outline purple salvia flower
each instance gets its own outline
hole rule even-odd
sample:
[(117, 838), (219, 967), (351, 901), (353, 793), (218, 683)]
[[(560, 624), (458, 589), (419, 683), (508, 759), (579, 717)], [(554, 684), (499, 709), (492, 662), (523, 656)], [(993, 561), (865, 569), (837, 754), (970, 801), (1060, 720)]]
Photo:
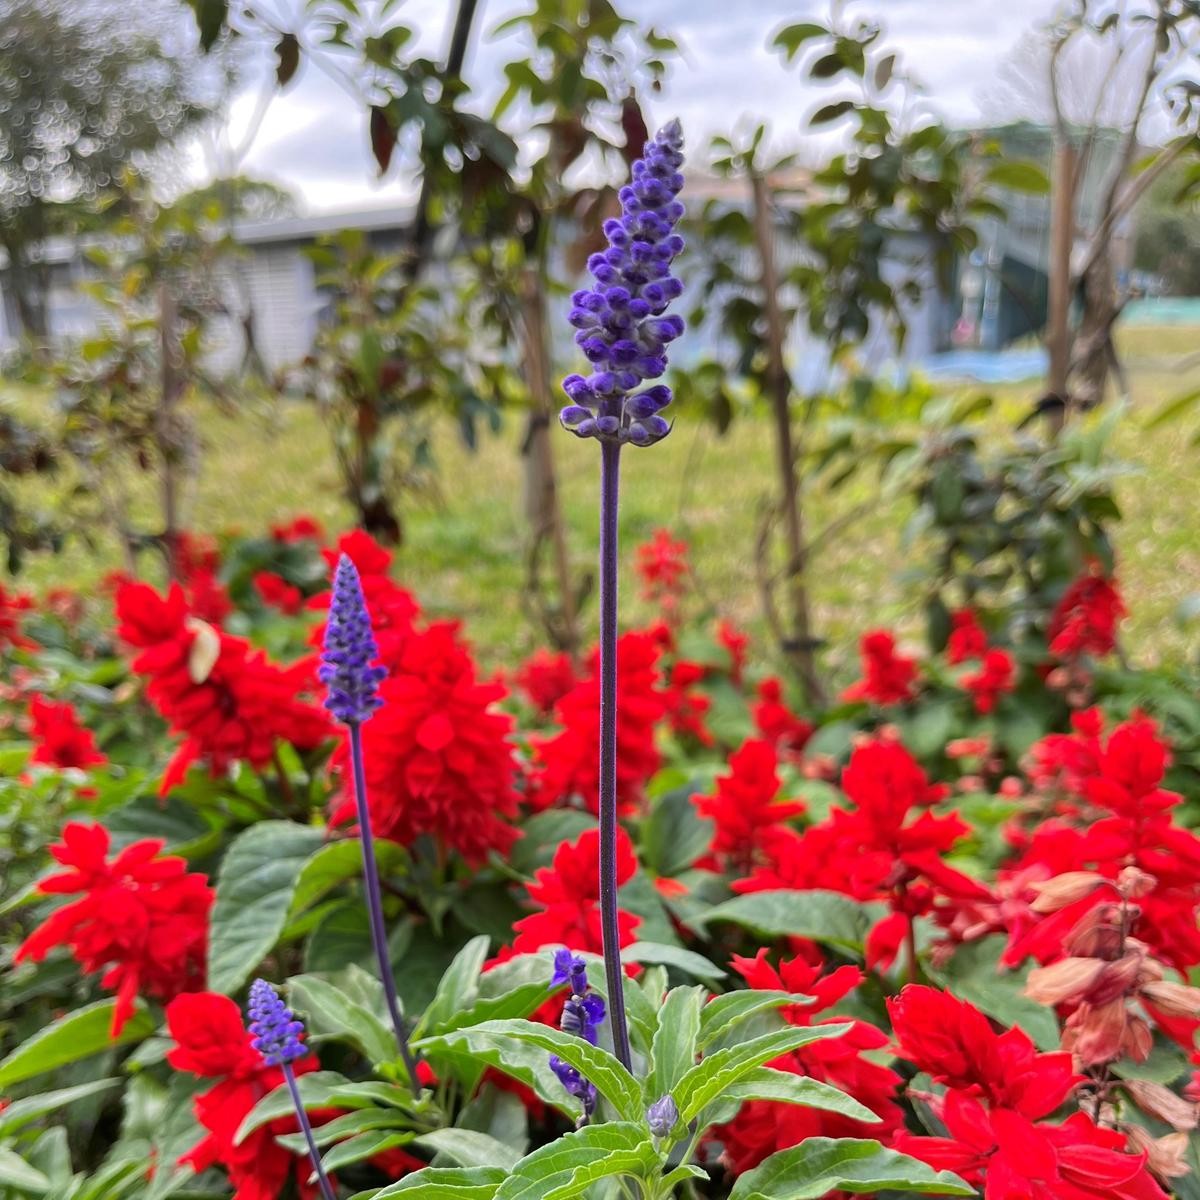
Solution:
[(249, 1028), (253, 1037), (252, 1046), (269, 1066), (281, 1066), (293, 1062), (306, 1054), (306, 1049), (300, 1039), (304, 1032), (304, 1025), (294, 1018), (292, 1013), (271, 985), (262, 979), (256, 979), (250, 988), (248, 1010), (251, 1020)]
[(257, 978), (250, 988), (248, 1010), (251, 1018), (250, 1031), (253, 1036), (252, 1044), (267, 1065), (281, 1067), (288, 1087), (299, 1124), (306, 1140), (308, 1152), (323, 1200), (336, 1200), (334, 1189), (323, 1167), (320, 1154), (291, 1064), (307, 1052), (301, 1041), (304, 1028), (268, 982)]
[(683, 185), (682, 131), (678, 121), (672, 121), (647, 143), (642, 158), (633, 164), (631, 182), (619, 191), (623, 215), (603, 223), (609, 249), (592, 255), (587, 265), (597, 284), (573, 294), (569, 320), (576, 331), (575, 339), (594, 370), (588, 376), (570, 375), (562, 385), (571, 403), (561, 410), (560, 421), (579, 437), (592, 437), (617, 444), (651, 445), (666, 436), (671, 426), (660, 414), (672, 398), (665, 385), (645, 386), (647, 381), (663, 375), (667, 364), (666, 345), (683, 334), (683, 318), (663, 315), (670, 302), (682, 293), (682, 283), (670, 273), (670, 264), (685, 244), (674, 228), (685, 211), (677, 197)]
[(378, 685), (387, 673), (384, 667), (373, 665), (378, 652), (357, 569), (349, 556), (342, 554), (336, 567), (319, 677), (329, 688), (325, 706), (339, 721), (349, 725), (359, 724), (368, 719), (381, 702), (377, 694)]
[[(596, 1045), (598, 1028), (605, 1018), (605, 1005), (602, 997), (589, 991), (584, 960), (565, 949), (556, 952), (551, 983), (557, 985), (569, 982), (572, 990), (565, 1003), (560, 1023), (562, 1031), (582, 1038), (592, 1045)], [(594, 1112), (597, 1101), (597, 1089), (578, 1070), (555, 1055), (550, 1055), (549, 1065), (568, 1093), (580, 1100), (584, 1110), (580, 1125), (586, 1124)]]
[(361, 726), (382, 703), (377, 687), (386, 675), (386, 669), (374, 663), (378, 652), (357, 569), (348, 555), (342, 554), (336, 567), (319, 677), (329, 687), (325, 707), (348, 728), (353, 783), (363, 861), (366, 903), (377, 965), (394, 1031), (414, 1096), (420, 1091), (415, 1059), (410, 1049), (390, 960), (367, 793)]

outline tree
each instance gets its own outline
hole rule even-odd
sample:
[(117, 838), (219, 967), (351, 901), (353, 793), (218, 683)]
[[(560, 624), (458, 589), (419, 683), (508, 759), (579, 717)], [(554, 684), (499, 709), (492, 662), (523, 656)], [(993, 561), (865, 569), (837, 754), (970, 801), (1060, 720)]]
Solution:
[(1183, 164), (1177, 163), (1160, 177), (1148, 191), (1138, 213), (1134, 265), (1140, 270), (1159, 276), (1169, 294), (1180, 296), (1200, 296), (1200, 207), (1194, 193), (1189, 203), (1187, 197), (1192, 175)]
[(202, 115), (194, 74), (183, 59), (168, 52), (152, 18), (105, 20), (94, 4), (57, 0), (0, 0), (0, 243), (7, 255), (7, 283), (26, 331), (38, 338), (46, 334), (47, 267), (39, 254), (44, 238), (63, 229), (74, 202), (87, 201), (111, 186), (126, 164), (162, 146)]

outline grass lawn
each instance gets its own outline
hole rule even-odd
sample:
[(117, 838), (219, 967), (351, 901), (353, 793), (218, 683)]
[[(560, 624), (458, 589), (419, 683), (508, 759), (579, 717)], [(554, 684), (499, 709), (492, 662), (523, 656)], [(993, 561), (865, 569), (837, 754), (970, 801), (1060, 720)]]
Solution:
[[(1141, 470), (1119, 488), (1126, 519), (1117, 532), (1121, 578), (1132, 610), (1126, 640), (1133, 659), (1174, 658), (1197, 649), (1200, 624), (1182, 628), (1174, 618), (1181, 599), (1200, 590), (1200, 448), (1188, 444), (1200, 425), (1200, 409), (1180, 423), (1146, 431), (1145, 420), (1166, 398), (1200, 387), (1200, 361), (1187, 362), (1200, 344), (1200, 330), (1174, 327), (1126, 330), (1122, 339), (1136, 401), (1117, 438), (1117, 453)], [(521, 420), (513, 413), (500, 437), (486, 439), (474, 456), (460, 446), (450, 427), (438, 431), (441, 501), (417, 503), (407, 511), (407, 541), (399, 555), (399, 575), (432, 614), (461, 616), (486, 663), (511, 663), (543, 640), (522, 609), (524, 525), (518, 446)], [(626, 556), (660, 524), (690, 541), (698, 591), (697, 604), (763, 633), (754, 581), (753, 542), (759, 512), (774, 482), (770, 426), (762, 419), (742, 419), (724, 439), (680, 411), (674, 434), (654, 450), (627, 452), (623, 468), (622, 539)], [(327, 438), (316, 414), (308, 407), (279, 403), (232, 416), (207, 412), (200, 418), (206, 451), (190, 502), (190, 525), (199, 530), (260, 532), (268, 522), (309, 511), (336, 530), (349, 522)], [(878, 506), (824, 549), (812, 573), (819, 630), (832, 641), (829, 668), (838, 676), (850, 669), (854, 638), (867, 624), (896, 624), (916, 632), (919, 600), (897, 580), (904, 561), (899, 535), (908, 513)], [(564, 434), (554, 441), (575, 562), (586, 567), (594, 560), (597, 540), (597, 449)], [(86, 588), (117, 561), (112, 545), (102, 545), (96, 556), (77, 544), (63, 556), (32, 561), (20, 583), (36, 589), (60, 582)], [(995, 435), (1004, 437), (1037, 389), (1034, 384), (1005, 390)], [(810, 501), (812, 525), (818, 529), (838, 510), (819, 492)], [(648, 615), (630, 582), (621, 601), (628, 620)], [(851, 502), (871, 495), (864, 485)], [(595, 621), (594, 604), (584, 618)]]

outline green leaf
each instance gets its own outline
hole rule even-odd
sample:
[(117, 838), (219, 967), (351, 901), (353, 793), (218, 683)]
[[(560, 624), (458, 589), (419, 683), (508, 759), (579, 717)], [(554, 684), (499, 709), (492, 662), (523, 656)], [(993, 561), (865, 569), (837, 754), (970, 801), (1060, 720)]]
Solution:
[[(837, 1088), (807, 1076), (761, 1067), (745, 1076), (722, 1094), (716, 1102), (722, 1105), (727, 1101), (734, 1101), (737, 1105), (750, 1100), (768, 1100), (834, 1112), (853, 1120), (868, 1123), (878, 1123), (880, 1119), (873, 1111)], [(717, 1118), (708, 1118), (710, 1124)]]
[(683, 948), (659, 943), (638, 941), (620, 950), (622, 962), (649, 964), (659, 964), (674, 967), (697, 979), (712, 980), (723, 978), (726, 972), (701, 955)]
[(813, 1004), (813, 997), (781, 991), (744, 989), (716, 996), (702, 1009), (698, 1047), (703, 1050), (718, 1040), (730, 1029), (760, 1012), (794, 1004)]
[(651, 1058), (652, 1067), (643, 1092), (647, 1103), (652, 1103), (673, 1090), (682, 1077), (695, 1065), (701, 1022), (701, 1011), (705, 993), (701, 987), (677, 987), (668, 992), (659, 1014), (658, 1027), (654, 1035)]
[(353, 1136), (331, 1148), (322, 1158), (322, 1164), (328, 1174), (349, 1165), (372, 1158), (388, 1150), (407, 1145), (414, 1139), (410, 1131), (399, 1132), (384, 1130), (372, 1130)]
[(619, 1175), (645, 1176), (658, 1165), (658, 1157), (646, 1126), (633, 1122), (605, 1122), (572, 1132), (534, 1151), (519, 1162), (495, 1194), (495, 1200), (564, 1200), (583, 1194), (594, 1182)]
[(1050, 182), (1045, 172), (1036, 163), (1024, 161), (1008, 161), (995, 164), (987, 172), (985, 178), (986, 182), (1014, 191), (1032, 194), (1048, 194), (1050, 190)]
[(452, 1031), (439, 1037), (424, 1039), (414, 1045), (416, 1049), (443, 1044), (452, 1048), (459, 1043), (465, 1043), (473, 1052), (476, 1045), (484, 1046), (490, 1043), (501, 1048), (514, 1041), (538, 1047), (577, 1068), (615, 1108), (623, 1119), (640, 1120), (642, 1113), (642, 1099), (640, 1086), (614, 1056), (578, 1037), (532, 1022), (508, 1020), (486, 1022), (468, 1029)]
[(698, 918), (692, 918), (693, 924), (708, 924), (719, 921), (728, 921), (769, 937), (800, 937), (862, 954), (868, 932), (883, 913), (880, 906), (862, 904), (838, 893), (822, 890), (798, 891), (780, 889), (747, 894), (717, 905)]
[(478, 992), (477, 981), (489, 951), (490, 939), (484, 934), (473, 938), (460, 950), (442, 976), (435, 994), (417, 1027), (415, 1036), (438, 1031), (442, 1025), (452, 1019), (465, 1005), (473, 1002)]
[(669, 791), (652, 801), (648, 814), (640, 829), (640, 847), (644, 864), (656, 875), (672, 877), (689, 868), (710, 847), (714, 827), (712, 821), (699, 815), (692, 798), (699, 788), (689, 785)]
[(240, 988), (274, 946), (284, 928), (300, 876), (307, 861), (323, 846), (324, 831), (286, 821), (263, 821), (247, 829), (233, 841), (222, 862), (212, 916), (208, 958), (208, 987), (213, 991), (228, 994)]
[(805, 42), (814, 38), (828, 36), (829, 32), (824, 26), (814, 23), (800, 23), (784, 27), (778, 32), (772, 42), (772, 48), (784, 50), (785, 60), (789, 62), (795, 57), (801, 47)]
[[(297, 881), (290, 910), (293, 915), (305, 910), (347, 879), (359, 877), (362, 871), (362, 849), (357, 837), (325, 843), (304, 864)], [(375, 857), (381, 875), (386, 875), (405, 858), (405, 850), (396, 843), (384, 840), (375, 843)]]
[(472, 1168), (427, 1168), (412, 1174), (378, 1192), (361, 1194), (351, 1200), (364, 1200), (369, 1194), (375, 1200), (381, 1200), (410, 1191), (419, 1191), (420, 1200), (493, 1200), (499, 1187), (508, 1174), (502, 1169), (492, 1167)]
[(832, 122), (856, 108), (853, 100), (842, 100), (821, 107), (811, 116), (809, 123), (811, 127)]
[(836, 1189), (862, 1195), (886, 1190), (919, 1192), (925, 1195), (974, 1195), (974, 1189), (949, 1172), (936, 1171), (915, 1159), (884, 1148), (877, 1141), (813, 1137), (796, 1146), (772, 1155), (756, 1168), (738, 1178), (728, 1200), (818, 1200)]
[(1172, 422), (1194, 407), (1200, 399), (1200, 389), (1194, 389), (1173, 398), (1159, 408), (1149, 420), (1145, 422), (1144, 429), (1150, 430)]
[(306, 1024), (311, 1035), (328, 1036), (354, 1044), (373, 1064), (395, 1059), (398, 1049), (394, 1034), (383, 1021), (366, 1007), (354, 1000), (338, 987), (314, 975), (302, 975), (290, 979), (288, 986), (289, 1001), (292, 1007), (307, 1016)]
[[(337, 1116), (314, 1129), (314, 1138), (318, 1146), (330, 1145), (361, 1133), (388, 1130), (406, 1129), (410, 1118), (395, 1108), (376, 1109), (366, 1108)], [(303, 1132), (279, 1137), (279, 1141), (297, 1154), (305, 1154), (308, 1143)]]
[(0, 1146), (0, 1185), (15, 1188), (26, 1193), (30, 1192), (40, 1195), (45, 1195), (51, 1186), (50, 1178), (29, 1164), (19, 1155), (6, 1147)]
[[(261, 1099), (245, 1117), (234, 1136), (234, 1145), (240, 1144), (249, 1134), (262, 1125), (294, 1111), (290, 1090), (285, 1084), (281, 1084)], [(332, 1071), (315, 1071), (297, 1077), (297, 1085), (306, 1111), (331, 1106), (332, 1095), (351, 1084), (343, 1075)]]
[(154, 1031), (154, 1022), (141, 1006), (124, 1025), (120, 1034), (114, 1039), (109, 1035), (116, 1000), (101, 1000), (69, 1013), (32, 1036), (10, 1053), (0, 1064), (0, 1089), (109, 1049), (142, 1040)]
[(470, 1007), (462, 1009), (443, 1022), (436, 1032), (443, 1033), (493, 1020), (530, 1017), (550, 996), (550, 987), (544, 983), (528, 983), (497, 997), (485, 997), (477, 1000)]
[(708, 1056), (684, 1074), (673, 1093), (683, 1122), (688, 1124), (709, 1104), (739, 1080), (767, 1062), (811, 1042), (842, 1035), (851, 1028), (850, 1023), (801, 1027), (789, 1027), (762, 1035), (743, 1043), (721, 1049)]
[(515, 1167), (521, 1156), (520, 1152), (504, 1144), (497, 1139), (481, 1132), (458, 1128), (447, 1128), (433, 1131), (416, 1139), (416, 1145), (446, 1156), (462, 1167), (498, 1167), (508, 1171)]
[(119, 1085), (122, 1081), (116, 1078), (108, 1078), (30, 1096), (13, 1102), (0, 1112), (0, 1136), (8, 1135), (29, 1121), (48, 1114), (70, 1103)]

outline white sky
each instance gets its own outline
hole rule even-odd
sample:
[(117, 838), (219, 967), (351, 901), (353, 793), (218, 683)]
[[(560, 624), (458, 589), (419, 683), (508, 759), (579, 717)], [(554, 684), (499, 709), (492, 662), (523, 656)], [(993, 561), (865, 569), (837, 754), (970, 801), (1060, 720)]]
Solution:
[[(623, 0), (621, 10), (681, 41), (684, 56), (673, 59), (663, 93), (643, 100), (653, 124), (679, 115), (691, 147), (702, 146), (714, 132), (728, 132), (739, 123), (767, 119), (777, 144), (805, 151), (804, 123), (815, 106), (829, 101), (830, 88), (814, 88), (766, 46), (781, 24), (828, 16), (826, 0)], [(363, 109), (340, 86), (309, 64), (271, 104), (240, 170), (293, 189), (303, 209), (318, 211), (399, 205), (412, 195), (411, 180), (398, 160), (382, 182), (370, 155)], [(966, 124), (980, 120), (979, 98), (995, 78), (999, 64), (1021, 34), (1050, 20), (1058, 0), (855, 0), (849, 11), (883, 21), (888, 48), (898, 50), (910, 73), (924, 82), (930, 107), (951, 123)], [(490, 31), (503, 19), (530, 6), (520, 0), (481, 0), (464, 73), (477, 94), (474, 106), (486, 113), (497, 93), (501, 66), (519, 55), (515, 37), (493, 38)], [(417, 50), (439, 61), (444, 57), (454, 0), (405, 0), (395, 17), (419, 31)], [(236, 141), (274, 71), (272, 58), (255, 60), (244, 90), (231, 105), (229, 124)], [(199, 159), (192, 165), (197, 175), (211, 172)]]

